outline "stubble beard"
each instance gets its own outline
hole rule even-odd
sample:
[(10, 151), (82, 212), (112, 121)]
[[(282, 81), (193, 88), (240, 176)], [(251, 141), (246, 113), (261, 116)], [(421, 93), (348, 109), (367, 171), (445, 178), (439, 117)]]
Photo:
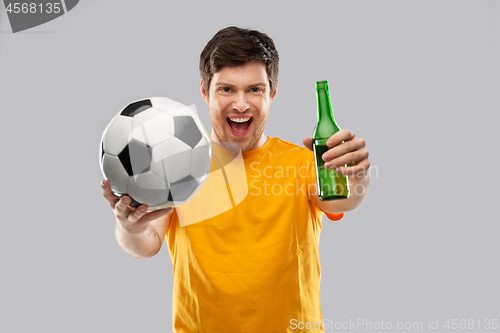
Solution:
[(256, 126), (251, 130), (249, 137), (239, 139), (232, 137), (231, 132), (226, 135), (224, 133), (231, 130), (227, 129), (226, 131), (224, 128), (226, 125), (226, 117), (224, 117), (222, 127), (212, 121), (213, 132), (219, 141), (219, 145), (220, 144), (230, 150), (234, 150), (234, 145), (237, 145), (242, 152), (247, 151), (251, 149), (256, 145), (264, 131), (265, 125), (265, 118), (263, 123), (256, 124), (256, 119), (253, 120), (251, 126)]

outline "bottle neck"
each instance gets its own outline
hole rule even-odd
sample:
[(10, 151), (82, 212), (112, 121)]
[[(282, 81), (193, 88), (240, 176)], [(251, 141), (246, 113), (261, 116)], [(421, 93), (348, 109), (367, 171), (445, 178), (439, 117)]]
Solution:
[(330, 98), (328, 88), (326, 84), (321, 87), (317, 87), (317, 102), (318, 122), (317, 127), (315, 133), (315, 138), (327, 138), (340, 130), (334, 119)]
[(331, 120), (334, 124), (335, 123), (332, 109), (328, 90), (324, 88), (318, 88), (317, 91), (318, 116), (318, 121), (325, 119)]

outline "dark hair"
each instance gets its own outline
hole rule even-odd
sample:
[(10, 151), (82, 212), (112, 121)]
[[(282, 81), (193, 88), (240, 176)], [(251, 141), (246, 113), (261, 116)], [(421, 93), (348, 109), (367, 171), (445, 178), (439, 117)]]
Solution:
[(279, 57), (273, 41), (269, 36), (256, 30), (251, 30), (232, 26), (219, 30), (207, 44), (201, 53), (199, 67), (202, 80), (203, 79), (205, 88), (208, 94), (210, 85), (213, 75), (226, 66), (236, 66), (243, 65), (250, 62), (260, 62), (265, 65), (270, 87), (270, 93), (273, 94), (278, 78), (278, 67)]

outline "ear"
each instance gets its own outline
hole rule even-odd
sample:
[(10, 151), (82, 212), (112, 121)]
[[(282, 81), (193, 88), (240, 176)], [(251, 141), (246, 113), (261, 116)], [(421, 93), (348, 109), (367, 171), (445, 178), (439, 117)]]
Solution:
[(275, 97), (277, 93), (277, 83), (276, 83), (273, 93), (271, 97), (271, 100), (272, 102)]
[(204, 86), (204, 82), (202, 78), (200, 85), (200, 90), (203, 98), (207, 103), (209, 102), (208, 97), (209, 99), (208, 95), (208, 92), (206, 90)]

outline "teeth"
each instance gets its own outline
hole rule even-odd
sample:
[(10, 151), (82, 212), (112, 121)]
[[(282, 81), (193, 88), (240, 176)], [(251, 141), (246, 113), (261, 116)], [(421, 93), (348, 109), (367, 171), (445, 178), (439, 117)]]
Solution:
[(249, 120), (250, 120), (251, 117), (245, 118), (232, 118), (230, 117), (229, 119), (234, 122), (236, 122), (240, 123), (245, 122)]

